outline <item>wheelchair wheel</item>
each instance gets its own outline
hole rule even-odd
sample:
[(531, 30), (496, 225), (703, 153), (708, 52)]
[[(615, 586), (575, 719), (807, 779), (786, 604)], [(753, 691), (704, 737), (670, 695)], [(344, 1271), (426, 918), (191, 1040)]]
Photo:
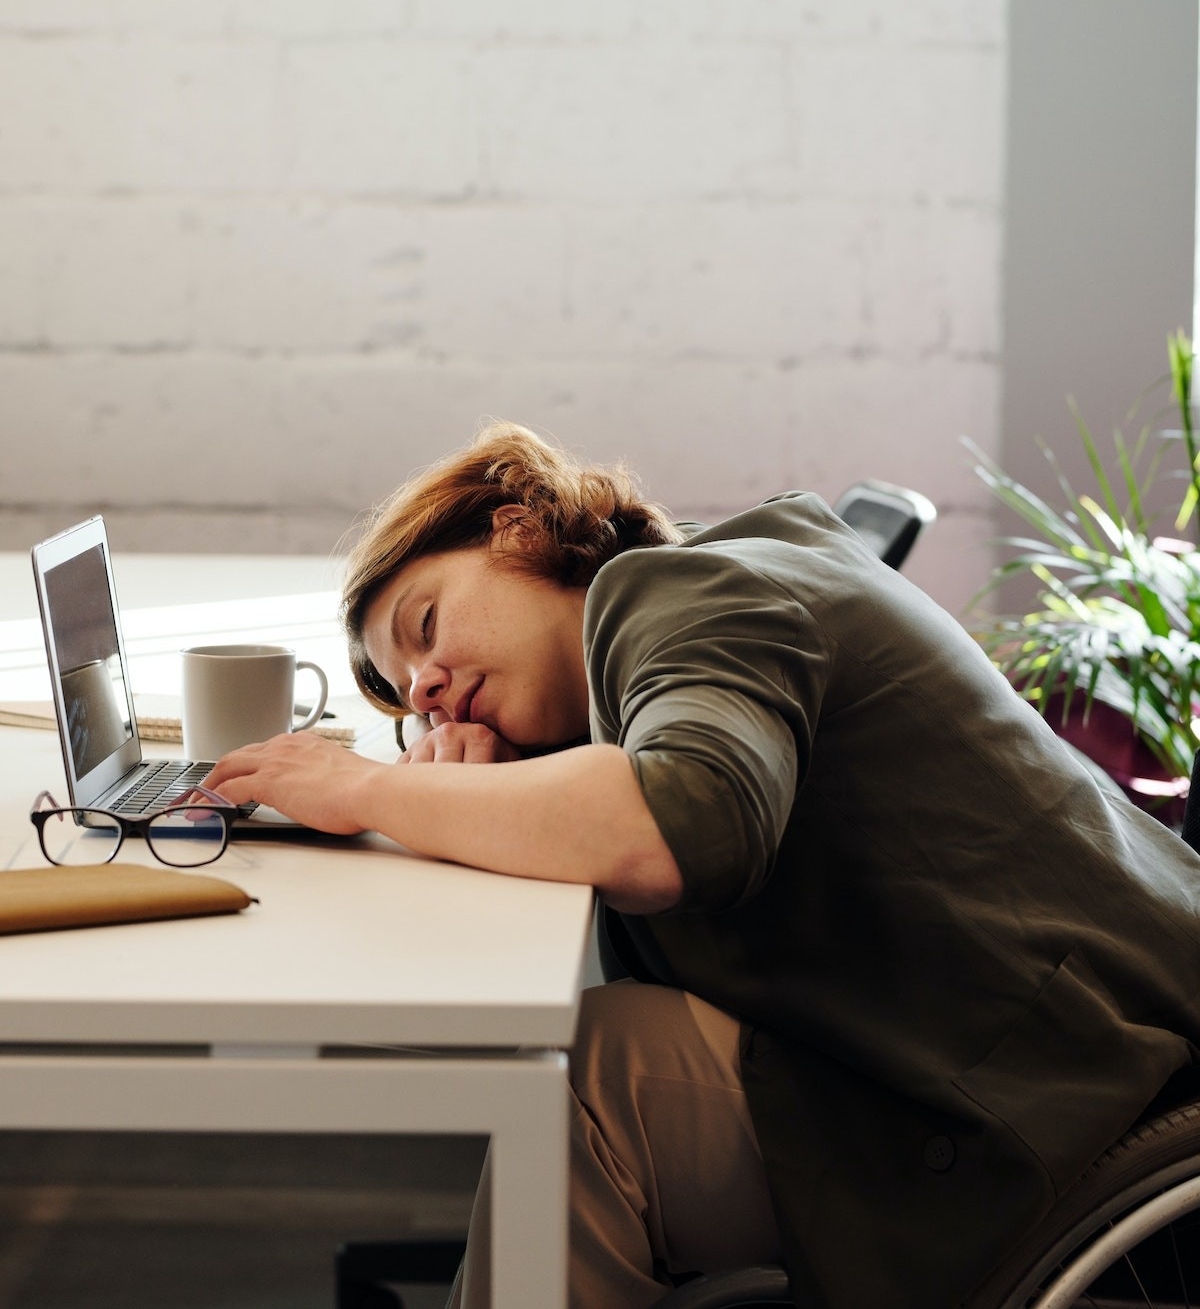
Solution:
[(1192, 1103), (1138, 1125), (1101, 1157), (966, 1303), (965, 1309), (1134, 1309), (1196, 1309), (1200, 1304), (1200, 1103)]

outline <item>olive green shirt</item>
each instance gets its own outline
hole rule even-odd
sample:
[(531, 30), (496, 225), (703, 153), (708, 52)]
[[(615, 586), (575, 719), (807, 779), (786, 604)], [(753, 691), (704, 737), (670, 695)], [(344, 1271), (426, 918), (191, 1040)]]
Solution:
[(630, 550), (602, 568), (589, 592), (584, 626), (595, 740), (622, 745), (684, 877), (683, 902), (668, 914), (623, 918), (644, 976), (694, 992), (743, 1020), (742, 1070), (796, 1290), (838, 1309), (951, 1309), (1098, 1154), (1134, 1121), (1172, 1076), (1197, 1065), (1200, 1017), (1200, 860), (1162, 824), (1103, 792), (949, 614), (878, 559), (816, 496), (782, 496), (675, 546)]

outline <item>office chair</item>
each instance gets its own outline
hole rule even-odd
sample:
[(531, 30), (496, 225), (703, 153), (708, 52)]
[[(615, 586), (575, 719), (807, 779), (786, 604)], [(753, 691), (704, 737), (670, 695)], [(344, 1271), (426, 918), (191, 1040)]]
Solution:
[(833, 506), (834, 512), (860, 535), (888, 566), (899, 569), (921, 532), (937, 518), (936, 508), (930, 500), (920, 493), (886, 482), (868, 479), (850, 486)]

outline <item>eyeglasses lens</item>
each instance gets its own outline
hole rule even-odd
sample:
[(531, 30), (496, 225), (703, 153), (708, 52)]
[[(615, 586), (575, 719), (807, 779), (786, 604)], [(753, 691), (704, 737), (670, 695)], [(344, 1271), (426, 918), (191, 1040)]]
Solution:
[(50, 814), (42, 828), (42, 841), (46, 855), (54, 863), (64, 865), (77, 865), (103, 863), (109, 859), (121, 839), (121, 828), (114, 818), (100, 812), (80, 810)]
[(147, 826), (146, 835), (153, 852), (162, 862), (178, 867), (194, 867), (210, 862), (218, 857), (224, 849), (227, 837), (225, 822), (221, 814), (206, 806), (178, 806), (155, 816)]

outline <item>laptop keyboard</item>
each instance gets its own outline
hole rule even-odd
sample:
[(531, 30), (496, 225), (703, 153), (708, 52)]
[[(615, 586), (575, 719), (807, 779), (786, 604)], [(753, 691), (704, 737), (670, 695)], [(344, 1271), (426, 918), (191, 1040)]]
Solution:
[(118, 813), (139, 815), (150, 809), (165, 806), (183, 797), (192, 788), (202, 782), (213, 767), (211, 763), (191, 763), (184, 761), (164, 761), (143, 771), (135, 783), (112, 802), (111, 809)]

